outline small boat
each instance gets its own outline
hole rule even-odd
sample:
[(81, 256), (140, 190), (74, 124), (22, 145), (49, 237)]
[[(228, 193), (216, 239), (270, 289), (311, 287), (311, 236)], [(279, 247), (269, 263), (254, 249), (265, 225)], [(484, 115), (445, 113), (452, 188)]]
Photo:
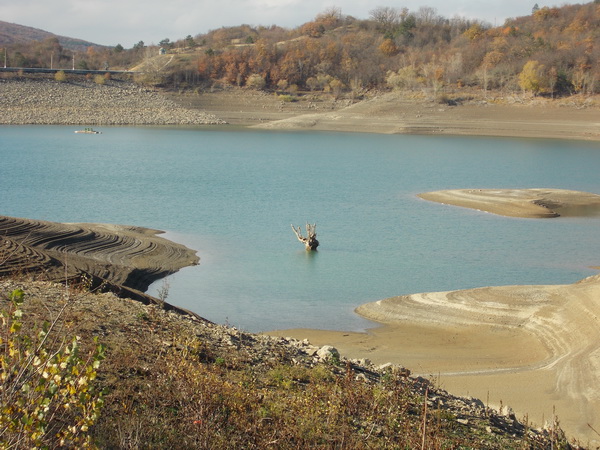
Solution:
[(101, 132), (99, 131), (94, 130), (91, 128), (86, 128), (82, 130), (76, 130), (75, 133), (90, 134), (101, 134)]

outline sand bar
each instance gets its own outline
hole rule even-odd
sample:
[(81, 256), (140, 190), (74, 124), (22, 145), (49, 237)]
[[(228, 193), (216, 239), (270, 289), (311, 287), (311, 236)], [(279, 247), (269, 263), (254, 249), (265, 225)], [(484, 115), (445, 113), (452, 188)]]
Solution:
[(457, 189), (455, 190), (445, 190), (418, 194), (419, 197), (430, 201), (457, 206), (475, 209), (505, 216), (531, 218), (550, 218), (562, 216), (589, 216), (600, 215), (600, 195), (591, 193), (577, 191), (557, 189)]

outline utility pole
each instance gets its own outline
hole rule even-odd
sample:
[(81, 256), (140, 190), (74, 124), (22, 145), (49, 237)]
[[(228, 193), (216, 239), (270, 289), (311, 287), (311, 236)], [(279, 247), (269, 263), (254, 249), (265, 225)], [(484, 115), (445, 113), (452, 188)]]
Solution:
[(51, 54), (51, 61), (50, 68), (52, 71), (53, 67), (53, 51)]
[(75, 54), (73, 50), (72, 61), (72, 70), (75, 70)]
[(8, 49), (4, 48), (4, 68), (7, 68), (7, 50)]

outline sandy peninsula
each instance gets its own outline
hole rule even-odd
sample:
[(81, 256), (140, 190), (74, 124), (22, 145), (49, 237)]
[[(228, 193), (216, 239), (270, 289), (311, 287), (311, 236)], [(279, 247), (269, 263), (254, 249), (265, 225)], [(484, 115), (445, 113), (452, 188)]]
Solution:
[(505, 216), (529, 218), (550, 218), (562, 216), (587, 216), (600, 215), (600, 195), (592, 193), (559, 189), (460, 189), (456, 190), (446, 190), (417, 194), (422, 199), (450, 205), (475, 209)]
[(35, 275), (41, 279), (51, 281), (68, 281), (90, 283), (89, 287), (111, 291), (120, 296), (128, 297), (148, 303), (160, 303), (164, 308), (190, 313), (144, 294), (151, 283), (177, 271), (184, 267), (198, 264), (199, 259), (194, 250), (158, 236), (163, 231), (134, 226), (84, 223), (74, 224), (0, 216), (0, 276), (13, 275)]

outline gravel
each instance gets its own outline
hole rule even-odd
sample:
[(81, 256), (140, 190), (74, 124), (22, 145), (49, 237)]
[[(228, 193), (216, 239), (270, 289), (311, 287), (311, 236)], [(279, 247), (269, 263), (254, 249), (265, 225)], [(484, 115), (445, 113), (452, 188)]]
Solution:
[(225, 122), (213, 115), (198, 110), (186, 108), (166, 98), (158, 91), (125, 81), (107, 80), (103, 85), (88, 80), (60, 82), (46, 79), (29, 79), (7, 80), (0, 80), (0, 124), (17, 125), (29, 124), (42, 125), (207, 125), (225, 124)]

